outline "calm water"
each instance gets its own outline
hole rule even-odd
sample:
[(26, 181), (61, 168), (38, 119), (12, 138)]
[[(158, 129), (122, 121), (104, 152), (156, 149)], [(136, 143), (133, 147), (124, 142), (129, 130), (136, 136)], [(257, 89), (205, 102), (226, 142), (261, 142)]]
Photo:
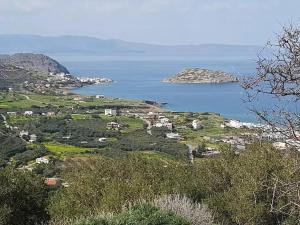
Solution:
[(236, 76), (250, 75), (255, 73), (255, 65), (254, 61), (245, 59), (244, 60), (230, 59), (211, 59), (207, 60), (201, 59), (193, 59), (189, 60), (181, 59), (171, 59), (173, 60), (158, 59), (104, 60), (101, 60), (68, 62), (64, 62), (72, 74), (87, 76), (102, 76), (111, 78), (116, 82), (112, 84), (91, 86), (76, 89), (75, 92), (87, 95), (92, 95), (101, 94), (108, 96), (131, 99), (152, 100), (160, 102), (167, 102), (166, 108), (175, 111), (212, 112), (217, 112), (228, 118), (238, 119), (244, 121), (254, 121), (255, 117), (249, 113), (243, 101), (243, 91), (239, 84), (176, 84), (162, 83), (161, 80), (182, 70), (185, 68), (194, 67), (206, 68), (216, 70), (220, 70), (235, 74)]

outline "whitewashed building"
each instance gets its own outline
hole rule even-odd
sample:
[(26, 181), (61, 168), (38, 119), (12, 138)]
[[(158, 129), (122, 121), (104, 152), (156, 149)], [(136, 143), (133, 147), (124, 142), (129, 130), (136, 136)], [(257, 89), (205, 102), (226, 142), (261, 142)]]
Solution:
[(37, 158), (36, 161), (35, 159), (36, 163), (40, 164), (45, 163), (43, 164), (48, 164), (49, 163), (49, 159), (45, 157), (39, 157), (41, 158)]
[(113, 109), (105, 109), (105, 115), (110, 116), (116, 116), (117, 114), (117, 110)]
[(32, 134), (31, 133), (29, 142), (32, 143), (37, 141), (37, 135), (36, 134)]
[(22, 130), (24, 131), (20, 131), (19, 136), (21, 137), (30, 135), (29, 134), (29, 132), (27, 131)]
[(32, 116), (33, 115), (33, 111), (25, 111), (24, 114), (26, 116)]
[(107, 138), (102, 138), (104, 137), (100, 138), (99, 137), (99, 142), (103, 143), (107, 141)]
[(192, 125), (193, 129), (198, 130), (198, 129), (202, 129), (203, 128), (202, 123), (198, 120), (193, 120)]
[(182, 137), (177, 133), (167, 133), (166, 136), (167, 138), (172, 139), (179, 139)]

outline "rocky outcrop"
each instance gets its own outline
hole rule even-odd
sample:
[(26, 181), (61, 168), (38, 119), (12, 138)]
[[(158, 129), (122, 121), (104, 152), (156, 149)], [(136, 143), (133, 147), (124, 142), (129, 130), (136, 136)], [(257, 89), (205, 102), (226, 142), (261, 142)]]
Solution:
[(179, 73), (174, 76), (168, 78), (162, 81), (165, 81), (163, 82), (176, 83), (196, 83), (201, 84), (218, 83), (222, 83), (237, 82), (238, 80), (236, 77), (230, 74), (220, 71), (214, 71), (206, 69), (195, 68), (193, 69), (186, 69)]
[(1, 64), (10, 65), (24, 69), (29, 70), (31, 70), (44, 73), (51, 73), (55, 74), (62, 73), (69, 74), (69, 71), (63, 66), (59, 63), (53, 59), (47, 56), (42, 54), (24, 53), (19, 53), (6, 57), (0, 58), (0, 62)]

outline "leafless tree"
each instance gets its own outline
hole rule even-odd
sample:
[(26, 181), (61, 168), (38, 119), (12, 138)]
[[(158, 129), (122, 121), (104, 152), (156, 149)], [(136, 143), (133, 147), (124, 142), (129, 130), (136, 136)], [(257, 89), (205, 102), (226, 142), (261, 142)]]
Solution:
[[(295, 139), (299, 136), (300, 124), (299, 104), (300, 96), (300, 26), (290, 25), (288, 26), (284, 26), (282, 33), (277, 38), (276, 43), (268, 43), (258, 58), (257, 65), (257, 75), (250, 77), (244, 79), (242, 83), (243, 87), (246, 91), (247, 95), (246, 99), (249, 103), (251, 109), (257, 116), (271, 127), (273, 131), (282, 133), (285, 137)], [(260, 100), (267, 97), (270, 99), (269, 103), (265, 106), (260, 105)]]
[[(259, 56), (257, 63), (257, 75), (251, 77), (245, 78), (242, 84), (247, 94), (247, 99), (253, 112), (272, 129), (273, 132), (279, 132), (287, 139), (299, 140), (300, 122), (299, 102), (300, 98), (300, 27), (296, 25), (291, 24), (283, 27), (282, 33), (278, 35), (275, 43), (268, 43), (265, 48)], [(300, 183), (299, 176), (300, 172), (299, 155), (297, 151), (291, 153), (293, 159), (295, 159), (295, 169), (289, 173), (290, 179), (282, 180), (274, 176), (274, 185), (266, 187), (272, 190), (273, 194), (272, 203), (270, 209), (271, 212), (279, 212), (297, 218), (297, 224), (300, 223)], [(263, 102), (267, 102), (267, 105), (261, 105), (260, 99), (265, 98)], [(299, 150), (298, 146), (296, 149)], [(280, 203), (285, 202), (285, 204)]]

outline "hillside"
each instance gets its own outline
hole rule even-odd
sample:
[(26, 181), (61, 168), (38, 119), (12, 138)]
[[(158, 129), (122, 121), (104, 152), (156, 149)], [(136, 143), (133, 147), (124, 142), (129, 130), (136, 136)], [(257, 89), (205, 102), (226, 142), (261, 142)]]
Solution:
[(54, 37), (30, 35), (0, 35), (0, 53), (12, 54), (18, 52), (30, 52), (41, 53), (50, 55), (69, 54), (80, 54), (114, 56), (176, 56), (205, 57), (249, 57), (256, 58), (257, 52), (262, 48), (258, 46), (224, 45), (218, 44), (184, 45), (173, 45), (173, 46), (138, 43), (112, 39), (102, 39), (80, 36), (62, 36)]
[(53, 59), (45, 55), (40, 54), (24, 53), (18, 53), (10, 56), (4, 57), (0, 60), (0, 88), (3, 89), (13, 88), (18, 89), (24, 89), (36, 92), (43, 92), (53, 91), (62, 88), (66, 88), (79, 87), (83, 85), (93, 84), (93, 81), (87, 82), (82, 82), (77, 78), (71, 75), (69, 75), (69, 71), (63, 66), (59, 63)]
[(70, 74), (69, 73), (69, 71), (63, 66), (59, 63), (53, 59), (45, 55), (40, 54), (24, 53), (18, 53), (2, 58), (2, 60), (0, 56), (0, 63), (7, 65), (11, 65), (28, 70), (31, 70), (43, 73), (49, 73), (51, 72), (55, 74), (60, 73)]
[(204, 69), (194, 68), (196, 69), (186, 69), (179, 73), (174, 76), (168, 78), (164, 80), (164, 82), (177, 83), (197, 83), (201, 84), (210, 83), (219, 83), (238, 82), (237, 78), (232, 75), (219, 71), (215, 71)]
[(35, 82), (42, 80), (46, 80), (47, 76), (48, 75), (44, 73), (40, 73), (28, 70), (11, 65), (8, 65), (0, 64), (0, 88), (2, 89), (4, 88), (15, 87), (22, 83), (26, 81)]

